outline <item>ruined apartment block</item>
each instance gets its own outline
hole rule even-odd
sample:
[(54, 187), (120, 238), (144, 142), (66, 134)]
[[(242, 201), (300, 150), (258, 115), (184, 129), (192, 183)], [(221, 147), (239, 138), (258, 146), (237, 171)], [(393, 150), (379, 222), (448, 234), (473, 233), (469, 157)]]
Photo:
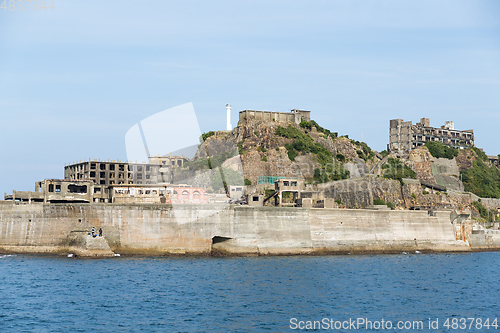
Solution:
[(499, 160), (499, 156), (491, 156), (489, 155), (487, 156), (490, 163), (496, 167), (499, 168), (500, 166)]
[(164, 184), (173, 182), (173, 168), (182, 167), (187, 160), (185, 157), (173, 156), (154, 156), (149, 158), (149, 163), (137, 163), (113, 161), (88, 160), (66, 165), (64, 169), (64, 175), (65, 179), (74, 180), (89, 180), (94, 182), (93, 196), (95, 201), (104, 202), (108, 202), (110, 196), (109, 187), (115, 185), (137, 185)]
[(92, 197), (94, 183), (89, 180), (78, 180), (56, 179), (46, 179), (35, 183), (35, 191), (13, 191), (12, 195), (5, 194), (4, 200), (10, 200), (14, 202), (30, 203), (64, 203), (71, 202), (88, 203), (93, 202), (93, 195)]
[(400, 156), (405, 156), (413, 149), (423, 146), (427, 141), (437, 141), (454, 148), (461, 149), (469, 148), (474, 146), (474, 135), (473, 130), (462, 130), (464, 131), (454, 130), (454, 121), (446, 121), (444, 125), (439, 128), (431, 127), (429, 118), (421, 118), (420, 122), (414, 125), (409, 121), (405, 122), (401, 119), (396, 119), (390, 120), (390, 126), (389, 133), (390, 139), (388, 147), (388, 152), (396, 154)]
[(303, 120), (310, 121), (310, 115), (311, 111), (307, 111), (295, 109), (292, 109), (291, 112), (280, 112), (264, 111), (248, 110), (244, 110), (239, 112), (239, 124), (251, 119), (255, 120), (268, 121), (274, 121), (293, 122), (299, 124)]

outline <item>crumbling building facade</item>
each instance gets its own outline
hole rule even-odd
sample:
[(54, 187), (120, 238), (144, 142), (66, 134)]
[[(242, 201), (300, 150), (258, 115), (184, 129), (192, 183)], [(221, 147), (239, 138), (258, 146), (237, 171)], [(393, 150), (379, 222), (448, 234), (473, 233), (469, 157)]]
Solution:
[(69, 202), (88, 203), (93, 202), (93, 192), (94, 185), (93, 181), (87, 180), (50, 179), (46, 179), (35, 183), (35, 191), (13, 191), (12, 195), (5, 194), (4, 200), (10, 200), (14, 202), (35, 203), (65, 203)]
[(443, 126), (436, 128), (430, 126), (429, 118), (421, 118), (420, 122), (414, 125), (409, 121), (406, 122), (401, 119), (396, 119), (390, 120), (388, 152), (401, 156), (405, 156), (413, 149), (423, 146), (426, 142), (433, 141), (440, 142), (451, 147), (459, 149), (469, 148), (474, 146), (474, 135), (473, 130), (462, 130), (464, 131), (455, 130), (453, 121), (447, 121)]
[(241, 123), (251, 119), (265, 121), (272, 121), (293, 122), (299, 124), (303, 120), (308, 121), (312, 120), (310, 116), (311, 111), (307, 111), (296, 109), (292, 109), (291, 112), (280, 112), (264, 111), (248, 110), (244, 110), (239, 112), (239, 123)]
[(64, 171), (64, 178), (70, 180), (89, 180), (94, 182), (94, 198), (102, 202), (108, 202), (110, 196), (109, 187), (115, 185), (133, 185), (168, 184), (173, 183), (173, 168), (182, 167), (187, 160), (185, 157), (173, 156), (155, 156), (149, 158), (149, 163), (133, 163), (129, 162), (92, 160), (76, 162), (65, 166)]

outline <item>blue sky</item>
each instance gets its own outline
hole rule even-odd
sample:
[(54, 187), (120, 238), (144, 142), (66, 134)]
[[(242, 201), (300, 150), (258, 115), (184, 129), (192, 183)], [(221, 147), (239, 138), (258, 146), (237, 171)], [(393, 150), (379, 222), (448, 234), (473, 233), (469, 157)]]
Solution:
[(124, 134), (137, 122), (160, 111), (192, 101), (202, 132), (225, 129), (225, 103), (233, 106), (233, 120), (242, 109), (288, 111), (293, 108), (312, 110), (312, 118), (325, 127), (365, 142), (377, 150), (386, 149), (389, 120), (395, 118), (417, 121), (422, 117), (430, 117), (432, 126), (439, 126), (452, 119), (457, 129), (475, 129), (476, 145), (492, 155), (500, 153), (497, 137), (500, 118), (500, 1), (268, 1), (124, 1), (61, 1), (54, 1), (55, 10), (0, 11), (0, 154), (0, 193), (34, 189), (34, 182), (46, 178), (63, 178), (64, 163), (93, 158), (126, 160)]

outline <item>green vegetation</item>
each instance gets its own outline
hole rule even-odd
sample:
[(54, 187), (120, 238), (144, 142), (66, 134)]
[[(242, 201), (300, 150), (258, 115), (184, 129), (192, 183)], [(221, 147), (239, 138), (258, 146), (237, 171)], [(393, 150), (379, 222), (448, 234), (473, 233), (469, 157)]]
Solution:
[(258, 132), (254, 131), (254, 135), (257, 136), (258, 136)]
[(472, 168), (464, 170), (461, 172), (465, 190), (473, 193), (481, 197), (490, 198), (500, 198), (500, 169), (493, 166), (490, 166), (480, 159), (478, 159), (473, 162)]
[(185, 162), (185, 166), (190, 168), (191, 170), (214, 169), (221, 166), (223, 162), (232, 157), (236, 156), (236, 150), (232, 152), (226, 152), (220, 155), (213, 156), (209, 158), (205, 159), (199, 159), (191, 161)]
[(344, 155), (339, 153), (339, 154), (336, 155), (336, 159), (341, 162), (345, 162), (345, 160), (346, 160)]
[(321, 183), (333, 180), (347, 179), (350, 175), (349, 171), (344, 169), (342, 163), (334, 163), (333, 154), (320, 143), (315, 143), (313, 139), (310, 136), (303, 133), (299, 129), (289, 125), (288, 128), (278, 127), (275, 134), (293, 140), (292, 144), (286, 144), (285, 147), (287, 149), (290, 160), (294, 161), (299, 154), (310, 153), (315, 154), (321, 167), (315, 169), (313, 179), (317, 182)]
[(342, 201), (339, 199), (334, 201), (338, 204), (336, 205), (342, 205)]
[(261, 161), (267, 162), (267, 157), (265, 156), (261, 158)]
[(245, 186), (249, 186), (253, 184), (252, 183), (249, 179), (245, 178), (244, 180), (244, 184)]
[(267, 153), (267, 149), (263, 147), (262, 146), (261, 151), (265, 153), (266, 151)]
[(201, 140), (202, 144), (206, 139), (216, 134), (215, 133), (214, 131), (210, 131), (206, 133), (204, 133), (202, 134), (200, 142)]
[(457, 156), (458, 156), (458, 150), (454, 148), (448, 146), (440, 142), (434, 141), (428, 141), (425, 143), (425, 147), (427, 147), (431, 155), (436, 158), (443, 158), (452, 159)]
[(387, 163), (382, 166), (382, 169), (384, 169), (384, 178), (399, 180), (402, 184), (402, 178), (407, 178), (416, 179), (417, 177), (415, 172), (398, 159), (394, 158), (389, 158)]
[(302, 137), (305, 136), (300, 130), (290, 125), (289, 124), (288, 128), (285, 128), (279, 125), (275, 133), (276, 135), (288, 138), (289, 139), (297, 139)]
[(265, 192), (265, 198), (267, 198), (272, 195), (275, 191), (274, 189), (266, 189)]
[(293, 197), (293, 193), (291, 192), (282, 192), (282, 198), (283, 202), (287, 202), (292, 203)]
[(327, 165), (325, 169), (315, 168), (313, 178), (316, 183), (324, 183), (330, 181), (335, 181), (344, 179), (348, 179), (350, 176), (350, 172), (344, 168), (342, 164), (338, 163), (334, 166), (333, 164)]
[[(211, 186), (214, 191), (219, 191), (223, 186), (227, 193), (227, 185), (243, 185), (244, 181), (242, 175), (238, 172), (231, 169), (225, 168), (219, 168), (219, 167), (214, 170), (215, 171), (211, 182)], [(223, 176), (220, 174), (222, 169)]]
[(320, 126), (313, 120), (309, 121), (302, 120), (299, 125), (299, 126), (308, 130), (309, 131), (313, 128), (311, 127), (316, 127), (317, 131), (321, 133), (325, 134), (325, 138), (329, 137), (329, 136), (333, 139), (337, 138), (339, 133), (335, 132), (331, 132), (331, 131)]
[(361, 149), (357, 150), (358, 157), (366, 161), (373, 158), (375, 155), (375, 154), (372, 150), (365, 142), (361, 142), (353, 140), (350, 141)]
[(383, 158), (384, 157), (385, 157), (389, 155), (389, 152), (386, 150), (384, 150), (380, 152)]
[(238, 147), (238, 151), (239, 155), (243, 155), (244, 152), (242, 146), (243, 142), (241, 140), (240, 143), (239, 141), (237, 145)]
[(479, 159), (483, 160), (484, 161), (488, 161), (488, 157), (487, 156), (483, 151), (476, 147), (471, 147), (474, 152), (475, 152)]
[(376, 205), (385, 205), (392, 209), (394, 209), (394, 204), (391, 202), (386, 202), (381, 199), (374, 199), (373, 204)]
[(495, 212), (496, 211), (492, 210), (488, 211), (482, 204), (481, 202), (477, 201), (476, 201), (472, 203), (473, 205), (478, 211), (481, 217), (481, 218), (485, 219), (489, 221), (494, 220), (496, 219)]
[(421, 193), (423, 193), (423, 195), (427, 195), (431, 193), (425, 190)]
[(290, 125), (289, 124), (288, 128), (284, 128), (279, 126), (276, 131), (276, 135), (282, 136), (291, 139), (296, 139), (290, 144), (286, 144), (285, 147), (288, 151), (288, 155), (290, 160), (294, 161), (296, 156), (297, 156), (301, 153), (313, 153), (317, 155), (320, 163), (322, 165), (329, 163), (333, 160), (333, 154), (320, 144), (314, 142), (312, 138), (308, 135), (304, 134), (298, 129)]
[(417, 197), (413, 192), (412, 195), (411, 195), (414, 200), (418, 199), (417, 198)]

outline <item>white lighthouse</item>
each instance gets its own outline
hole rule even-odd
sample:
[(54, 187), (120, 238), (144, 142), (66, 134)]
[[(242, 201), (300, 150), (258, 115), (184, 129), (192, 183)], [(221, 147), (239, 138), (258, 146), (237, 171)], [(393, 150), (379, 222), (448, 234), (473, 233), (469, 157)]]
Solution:
[(227, 118), (227, 131), (231, 131), (232, 130), (231, 121), (231, 106), (228, 104), (226, 104)]

